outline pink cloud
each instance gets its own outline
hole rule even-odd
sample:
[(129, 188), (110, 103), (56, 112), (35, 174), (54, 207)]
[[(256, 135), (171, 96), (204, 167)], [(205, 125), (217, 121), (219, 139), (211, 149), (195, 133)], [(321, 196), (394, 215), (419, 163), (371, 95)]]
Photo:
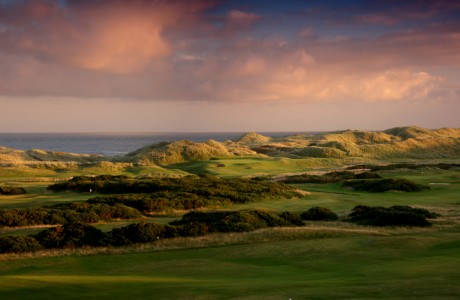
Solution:
[(389, 26), (394, 25), (400, 22), (401, 21), (397, 18), (393, 16), (387, 15), (389, 14), (375, 13), (377, 14), (364, 15), (356, 17), (357, 20), (366, 23), (376, 25), (385, 25)]
[(19, 23), (13, 20), (11, 26), (20, 26), (20, 33), (12, 33), (16, 48), (22, 51), (80, 68), (119, 73), (130, 73), (142, 70), (150, 61), (166, 57), (171, 54), (170, 43), (163, 35), (164, 30), (181, 22), (188, 23), (190, 12), (195, 13), (209, 6), (208, 2), (204, 1), (193, 2), (181, 1), (170, 2), (133, 1), (126, 5), (126, 1), (116, 0), (114, 1), (101, 1), (96, 5), (79, 5), (68, 8), (62, 8), (44, 1), (29, 2), (16, 13), (10, 13), (11, 19), (19, 19)]
[[(305, 27), (294, 40), (266, 35), (256, 37), (251, 25), (263, 20), (262, 16), (240, 10), (232, 10), (217, 19), (222, 26), (215, 26), (215, 19), (202, 14), (215, 4), (208, 1), (114, 1), (99, 1), (100, 5), (86, 5), (92, 1), (68, 1), (69, 6), (64, 8), (47, 1), (31, 1), (19, 11), (1, 15), (9, 26), (0, 32), (0, 92), (5, 95), (39, 95), (119, 98), (157, 100), (216, 101), (287, 101), (294, 102), (329, 101), (399, 101), (409, 99), (420, 100), (442, 92), (448, 94), (447, 82), (435, 70), (460, 65), (460, 24), (433, 25), (408, 31), (395, 32), (378, 38), (309, 39), (316, 34), (311, 27)], [(383, 15), (368, 15), (367, 22), (394, 24)]]

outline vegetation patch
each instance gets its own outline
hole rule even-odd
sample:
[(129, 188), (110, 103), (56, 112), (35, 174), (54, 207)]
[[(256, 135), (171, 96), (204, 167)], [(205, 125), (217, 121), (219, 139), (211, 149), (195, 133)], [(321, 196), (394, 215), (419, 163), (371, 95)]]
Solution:
[(349, 216), (349, 220), (350, 222), (362, 225), (383, 226), (411, 226), (424, 227), (431, 226), (431, 223), (426, 219), (432, 218), (436, 218), (438, 215), (427, 210), (418, 208), (413, 208), (409, 206), (393, 206), (388, 208), (382, 207), (372, 207), (360, 205), (354, 208)]
[(269, 227), (290, 226), (296, 225), (278, 216), (259, 210), (249, 210), (247, 211), (230, 211), (208, 212), (191, 212), (184, 215), (181, 220), (171, 223), (171, 225), (177, 225), (181, 226), (186, 225), (202, 224), (206, 228), (208, 232), (235, 232), (252, 231), (257, 229)]
[(310, 175), (306, 174), (287, 176), (281, 181), (287, 183), (332, 183), (339, 182), (344, 180), (357, 179), (370, 179), (383, 178), (378, 174), (370, 172), (356, 173), (349, 171), (334, 171), (321, 175)]
[(298, 213), (294, 212), (285, 211), (279, 215), (279, 217), (297, 226), (303, 226), (305, 225), (302, 220), (302, 219)]
[(331, 221), (338, 220), (338, 215), (330, 210), (330, 209), (322, 207), (314, 207), (307, 210), (309, 211), (304, 212), (300, 215), (301, 219), (308, 221)]
[[(215, 200), (221, 201), (224, 200), (234, 203), (244, 203), (261, 199), (274, 198), (289, 198), (302, 196), (291, 186), (281, 183), (250, 179), (234, 178), (221, 178), (210, 176), (191, 176), (179, 178), (158, 178), (136, 179), (125, 176), (100, 175), (95, 177), (81, 176), (75, 177), (66, 182), (50, 185), (48, 189), (56, 192), (63, 191), (70, 191), (83, 192), (94, 191), (107, 194), (133, 194), (149, 193), (153, 195), (149, 198), (183, 199), (185, 196), (191, 198), (198, 197), (202, 199)], [(117, 201), (112, 198), (106, 201)], [(100, 202), (105, 200), (98, 199)]]
[(254, 210), (246, 211), (192, 212), (186, 214), (179, 220), (166, 225), (143, 222), (113, 229), (106, 233), (90, 225), (79, 222), (65, 224), (57, 227), (44, 230), (35, 235), (27, 237), (0, 237), (0, 253), (34, 251), (44, 248), (48, 249), (75, 248), (86, 246), (94, 247), (101, 246), (123, 246), (138, 243), (149, 243), (166, 238), (200, 236), (215, 232), (247, 232), (269, 227), (303, 226), (303, 222), (298, 222), (293, 213), (283, 213), (284, 216), (290, 215), (291, 221), (263, 211)]
[(57, 227), (48, 229), (41, 232), (34, 236), (34, 237), (40, 244), (46, 248), (75, 248), (85, 246), (101, 246), (104, 244), (105, 234), (100, 230), (90, 225), (81, 223), (70, 223)]
[(24, 188), (20, 187), (4, 186), (0, 186), (0, 195), (17, 195), (26, 194), (26, 190)]
[(14, 253), (31, 252), (43, 249), (43, 247), (35, 238), (24, 236), (7, 236), (5, 237), (0, 237), (0, 253)]
[(384, 192), (393, 190), (395, 191), (414, 192), (418, 192), (430, 189), (428, 186), (424, 186), (411, 181), (406, 179), (382, 179), (378, 180), (355, 180), (345, 181), (343, 184), (344, 187), (348, 187), (358, 190), (372, 192)]
[(395, 163), (397, 164), (381, 165), (370, 165), (366, 164), (351, 166), (346, 169), (351, 170), (364, 169), (372, 171), (390, 171), (404, 169), (411, 169), (411, 170), (431, 168), (436, 168), (444, 170), (449, 170), (455, 168), (460, 168), (460, 164), (452, 163), (448, 163), (426, 164), (402, 163)]
[(133, 208), (146, 214), (157, 213), (165, 213), (163, 212), (190, 210), (208, 207), (220, 207), (232, 204), (233, 202), (224, 197), (200, 196), (192, 193), (182, 192), (159, 191), (154, 193), (146, 194), (126, 194), (96, 197), (88, 200), (87, 203), (96, 204), (104, 204), (112, 206), (121, 204)]
[(93, 203), (73, 202), (71, 203), (61, 204), (48, 207), (21, 209), (0, 209), (0, 226), (17, 227), (21, 226), (62, 224), (78, 222), (89, 223), (95, 223), (101, 221), (105, 221), (113, 219), (131, 219), (143, 216), (138, 210), (121, 204), (110, 205), (101, 203)]

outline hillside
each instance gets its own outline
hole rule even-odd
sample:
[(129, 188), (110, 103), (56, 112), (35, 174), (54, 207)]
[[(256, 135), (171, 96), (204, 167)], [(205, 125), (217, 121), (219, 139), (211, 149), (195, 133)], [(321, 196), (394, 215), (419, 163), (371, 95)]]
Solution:
[(16, 150), (0, 146), (0, 164), (25, 164), (49, 162), (60, 162), (91, 163), (103, 161), (108, 161), (120, 163), (131, 163), (139, 165), (154, 165), (165, 166), (178, 163), (209, 160), (215, 158), (226, 158), (247, 156), (258, 157), (315, 158), (346, 158), (351, 157), (367, 159), (425, 159), (460, 158), (460, 128), (427, 129), (411, 126), (393, 128), (382, 131), (349, 130), (317, 134), (313, 135), (301, 134), (277, 138), (267, 137), (254, 132), (244, 134), (238, 140), (221, 142), (210, 140), (203, 142), (193, 142), (185, 140), (170, 142), (162, 142), (144, 147), (123, 156), (115, 157), (106, 157), (94, 155), (86, 155), (40, 150)]
[(233, 142), (229, 142), (225, 144), (213, 140), (209, 140), (205, 142), (199, 143), (183, 140), (179, 141), (173, 142), (164, 142), (144, 147), (119, 158), (115, 160), (132, 162), (144, 165), (148, 164), (152, 164), (166, 165), (190, 161), (197, 161), (208, 160), (214, 157), (252, 156), (258, 154), (250, 149)]
[(0, 164), (27, 164), (41, 162), (65, 162), (90, 163), (99, 162), (107, 159), (106, 157), (99, 155), (77, 154), (64, 152), (50, 151), (41, 150), (37, 149), (29, 150), (18, 150), (10, 148), (0, 146)]

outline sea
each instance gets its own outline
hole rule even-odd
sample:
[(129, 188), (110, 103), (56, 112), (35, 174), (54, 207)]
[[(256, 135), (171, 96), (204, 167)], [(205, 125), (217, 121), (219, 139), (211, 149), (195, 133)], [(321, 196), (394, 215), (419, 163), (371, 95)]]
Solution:
[[(136, 150), (145, 146), (165, 141), (170, 141), (187, 140), (195, 142), (202, 142), (211, 139), (222, 142), (228, 140), (238, 140), (244, 133), (242, 132), (209, 132), (205, 133), (0, 133), (0, 147), (6, 147), (21, 150), (41, 149), (45, 150), (67, 152), (81, 154), (97, 154), (113, 156), (119, 155), (123, 155)], [(263, 135), (273, 137), (280, 137), (300, 133), (298, 132), (258, 132)]]

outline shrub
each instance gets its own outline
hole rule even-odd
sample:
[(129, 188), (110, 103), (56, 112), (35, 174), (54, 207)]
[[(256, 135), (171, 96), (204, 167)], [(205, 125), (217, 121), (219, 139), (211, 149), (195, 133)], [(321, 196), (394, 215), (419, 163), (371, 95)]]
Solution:
[(26, 194), (26, 190), (24, 188), (20, 187), (19, 187), (4, 186), (0, 187), (0, 195), (17, 195)]
[(90, 225), (79, 223), (70, 223), (57, 227), (48, 229), (41, 232), (34, 236), (40, 244), (47, 248), (72, 248), (84, 246), (98, 246), (103, 245), (103, 241), (105, 240), (105, 234), (100, 230)]
[(12, 227), (15, 226), (22, 226), (48, 224), (60, 224), (80, 222), (87, 223), (95, 223), (101, 220), (108, 220), (113, 218), (128, 219), (137, 218), (143, 215), (138, 210), (121, 204), (116, 204), (112, 206), (101, 203), (97, 203), (71, 202), (73, 203), (60, 204), (49, 207), (22, 209), (23, 210), (14, 209), (8, 210), (0, 209), (0, 225)]
[(43, 248), (37, 240), (31, 237), (21, 236), (8, 236), (4, 237), (0, 237), (0, 253), (11, 253), (30, 252), (39, 250)]
[(331, 209), (320, 207), (314, 207), (307, 210), (309, 211), (304, 212), (300, 215), (301, 219), (309, 221), (327, 221), (338, 220), (338, 215), (330, 210)]
[(186, 237), (191, 237), (202, 236), (208, 233), (209, 233), (209, 229), (208, 225), (204, 223), (199, 223), (194, 222), (186, 224), (174, 226), (168, 225), (165, 226), (166, 231), (165, 232), (165, 236), (166, 238), (171, 237), (179, 237), (177, 236)]
[(277, 216), (262, 211), (254, 210), (250, 210), (246, 211), (236, 211), (214, 212), (191, 212), (184, 215), (180, 221), (171, 222), (171, 225), (180, 226), (186, 225), (190, 227), (193, 223), (195, 227), (199, 224), (202, 224), (200, 230), (212, 232), (232, 232), (251, 231), (262, 228), (281, 226), (292, 226), (291, 223)]
[(294, 212), (289, 212), (287, 211), (280, 214), (279, 217), (297, 226), (303, 226), (305, 225), (302, 220), (299, 214)]
[(109, 244), (118, 246), (121, 245), (126, 245), (136, 243), (146, 243), (155, 241), (160, 238), (164, 238), (166, 230), (164, 225), (153, 223), (148, 223), (142, 222), (135, 224), (131, 224), (127, 226), (119, 228), (115, 228), (109, 233), (107, 238)]
[(384, 192), (392, 190), (402, 191), (409, 192), (417, 192), (430, 188), (427, 186), (423, 186), (409, 180), (405, 179), (383, 179), (379, 180), (353, 180), (344, 182), (343, 187), (350, 187), (356, 190), (359, 190), (373, 192)]
[(381, 165), (359, 165), (348, 167), (347, 169), (351, 170), (356, 169), (368, 169), (372, 171), (389, 170), (406, 169), (410, 169), (414, 170), (416, 169), (433, 168), (437, 168), (445, 170), (447, 170), (460, 167), (460, 164), (439, 163), (437, 164), (423, 164), (403, 163), (395, 163), (397, 164)]
[(434, 218), (438, 215), (423, 209), (415, 209), (408, 206), (393, 206), (388, 208), (382, 207), (372, 207), (359, 205), (354, 208), (349, 216), (349, 221), (355, 223), (363, 225), (382, 226), (411, 226), (424, 227), (432, 225), (426, 218)]
[(345, 180), (356, 179), (370, 179), (381, 178), (381, 176), (375, 173), (369, 172), (357, 173), (356, 175), (354, 172), (346, 171), (334, 171), (321, 175), (310, 175), (306, 174), (289, 176), (284, 179), (283, 182), (290, 183), (320, 183), (322, 184), (333, 183)]
[[(155, 194), (156, 198), (161, 198), (163, 194), (168, 199), (175, 199), (173, 198), (186, 199), (192, 197), (201, 200), (212, 200), (225, 201), (233, 203), (244, 203), (260, 199), (278, 197), (300, 197), (302, 194), (295, 192), (295, 188), (279, 182), (269, 182), (257, 180), (236, 178), (219, 178), (211, 176), (171, 178), (162, 178), (134, 179), (126, 177), (121, 177), (104, 175), (95, 177), (76, 177), (69, 181), (48, 186), (48, 190), (59, 191), (69, 190), (81, 192), (87, 192), (91, 189), (100, 193), (121, 194), (138, 194), (145, 193)], [(196, 207), (192, 203), (192, 209)]]

